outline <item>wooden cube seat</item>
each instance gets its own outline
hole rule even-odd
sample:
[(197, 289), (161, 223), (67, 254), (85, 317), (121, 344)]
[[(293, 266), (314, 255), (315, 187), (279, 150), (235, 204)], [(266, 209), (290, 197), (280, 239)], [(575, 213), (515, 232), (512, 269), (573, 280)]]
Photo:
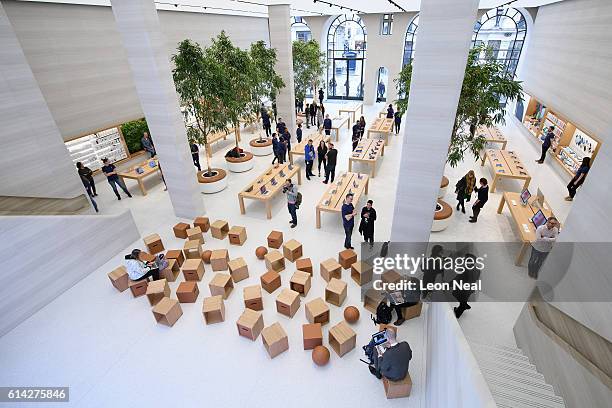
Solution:
[(205, 297), (203, 301), (202, 313), (205, 321), (207, 325), (212, 324), (223, 322), (225, 319), (225, 310), (223, 297), (219, 295), (217, 296)]
[(304, 350), (310, 350), (319, 345), (322, 345), (323, 337), (321, 323), (311, 323), (302, 325), (303, 339), (303, 346)]
[(283, 233), (279, 231), (271, 231), (267, 238), (268, 247), (278, 249), (280, 248), (283, 242)]
[(209, 283), (209, 288), (212, 296), (221, 295), (223, 299), (227, 299), (234, 288), (230, 274), (216, 273)]
[(248, 338), (253, 341), (257, 339), (264, 327), (264, 323), (263, 316), (261, 312), (251, 310), (247, 308), (240, 317), (237, 322), (237, 327), (239, 335)]
[(199, 288), (196, 281), (190, 281), (188, 282), (181, 282), (178, 286), (176, 290), (177, 299), (178, 299), (180, 303), (195, 303), (199, 294)]
[(280, 274), (274, 271), (268, 271), (260, 277), (261, 284), (264, 289), (269, 293), (273, 292), (281, 286), (281, 279)]
[(318, 323), (324, 325), (329, 322), (330, 314), (330, 310), (328, 305), (320, 297), (314, 299), (311, 301), (306, 303), (305, 307), (305, 311), (306, 317), (309, 323)]
[(229, 225), (227, 221), (221, 220), (217, 220), (211, 224), (210, 228), (212, 237), (217, 239), (224, 240), (227, 235), (229, 231)]
[(273, 358), (277, 356), (283, 352), (289, 349), (288, 337), (286, 333), (280, 324), (277, 322), (269, 326), (264, 328), (261, 333), (262, 337), (262, 341), (270, 357)]

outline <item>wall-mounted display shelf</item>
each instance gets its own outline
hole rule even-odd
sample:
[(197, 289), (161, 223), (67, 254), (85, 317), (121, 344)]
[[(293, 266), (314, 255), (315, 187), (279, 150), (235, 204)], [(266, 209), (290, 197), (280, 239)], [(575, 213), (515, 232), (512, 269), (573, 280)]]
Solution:
[(129, 157), (125, 143), (118, 127), (114, 127), (109, 129), (104, 130), (64, 142), (74, 163), (82, 162), (84, 166), (89, 167), (92, 171), (99, 170), (102, 166), (102, 158), (108, 158), (110, 162), (114, 163)]

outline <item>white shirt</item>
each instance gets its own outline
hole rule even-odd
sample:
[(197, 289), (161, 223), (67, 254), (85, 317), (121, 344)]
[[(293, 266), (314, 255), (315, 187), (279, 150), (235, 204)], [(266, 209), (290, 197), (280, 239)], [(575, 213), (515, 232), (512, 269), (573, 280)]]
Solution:
[(133, 259), (129, 259), (125, 262), (128, 275), (131, 280), (138, 280), (147, 273), (150, 269), (149, 267), (145, 266), (143, 262)]
[(558, 227), (556, 227), (549, 229), (546, 224), (544, 224), (537, 228), (535, 233), (536, 239), (532, 244), (533, 248), (540, 252), (544, 252), (546, 253), (551, 251), (554, 243), (559, 233)]

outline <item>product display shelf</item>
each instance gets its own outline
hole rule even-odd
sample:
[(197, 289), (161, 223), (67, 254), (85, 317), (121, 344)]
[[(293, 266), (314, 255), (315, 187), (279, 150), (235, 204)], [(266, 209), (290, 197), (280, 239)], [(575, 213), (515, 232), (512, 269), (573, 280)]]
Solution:
[(107, 158), (113, 163), (128, 158), (121, 136), (119, 129), (115, 127), (77, 138), (73, 140), (65, 142), (67, 148), (74, 163), (82, 162), (84, 166), (88, 167), (94, 171), (99, 170), (102, 166), (102, 159)]

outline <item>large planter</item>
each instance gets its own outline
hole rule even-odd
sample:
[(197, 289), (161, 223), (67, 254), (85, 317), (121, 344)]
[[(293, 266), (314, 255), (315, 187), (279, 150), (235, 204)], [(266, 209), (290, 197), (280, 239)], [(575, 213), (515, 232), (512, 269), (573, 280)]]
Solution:
[(272, 143), (272, 138), (256, 138), (249, 141), (250, 150), (254, 156), (265, 156), (273, 154)]
[(226, 188), (228, 184), (227, 178), (228, 179), (226, 171), (222, 169), (218, 168), (212, 168), (211, 170), (212, 172), (210, 176), (206, 176), (205, 174), (208, 170), (201, 171), (197, 173), (198, 183), (199, 181), (200, 191), (204, 194), (210, 194), (219, 192)]
[(436, 209), (434, 215), (434, 219), (431, 230), (432, 232), (436, 232), (441, 231), (447, 228), (451, 222), (453, 211), (452, 207), (444, 201), (439, 199), (437, 202)]
[(443, 176), (441, 181), (440, 188), (438, 196), (438, 198), (443, 198), (445, 195), (446, 194), (449, 183), (449, 179), (445, 176)]
[(225, 157), (229, 171), (237, 173), (244, 172), (251, 170), (254, 166), (253, 154), (247, 151), (243, 151), (238, 158), (230, 157)]

